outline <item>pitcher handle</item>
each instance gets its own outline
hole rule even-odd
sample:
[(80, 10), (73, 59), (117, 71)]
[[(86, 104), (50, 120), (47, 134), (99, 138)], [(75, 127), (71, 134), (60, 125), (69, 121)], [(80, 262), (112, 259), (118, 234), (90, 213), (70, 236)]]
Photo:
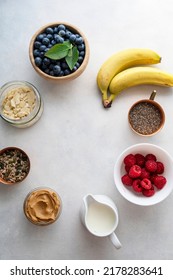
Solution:
[(109, 234), (109, 238), (114, 246), (118, 249), (120, 249), (122, 246), (118, 238), (114, 232), (110, 235)]

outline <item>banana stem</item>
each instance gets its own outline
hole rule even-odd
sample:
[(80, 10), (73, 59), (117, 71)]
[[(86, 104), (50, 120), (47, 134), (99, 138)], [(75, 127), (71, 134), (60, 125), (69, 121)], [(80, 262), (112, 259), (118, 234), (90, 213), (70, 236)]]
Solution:
[(108, 108), (112, 106), (111, 105), (108, 99), (107, 92), (107, 90), (105, 90), (103, 91), (102, 89), (102, 101), (104, 108)]
[(105, 100), (103, 104), (105, 108), (110, 108), (114, 99), (115, 99), (116, 95), (112, 94), (111, 94), (107, 100)]
[(111, 101), (110, 103), (108, 99), (104, 100), (103, 99), (103, 104), (104, 108), (110, 108), (112, 103)]

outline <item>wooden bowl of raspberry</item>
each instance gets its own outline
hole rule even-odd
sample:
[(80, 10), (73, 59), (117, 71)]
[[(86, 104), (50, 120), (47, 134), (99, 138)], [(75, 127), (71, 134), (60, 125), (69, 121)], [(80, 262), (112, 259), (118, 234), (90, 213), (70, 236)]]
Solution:
[(139, 205), (144, 206), (148, 206), (156, 204), (164, 200), (170, 194), (173, 189), (172, 179), (171, 179), (173, 171), (173, 160), (167, 151), (160, 147), (156, 145), (147, 143), (141, 143), (129, 147), (122, 152), (118, 158), (115, 164), (114, 169), (114, 181), (117, 188), (120, 193), (124, 198), (133, 203)]

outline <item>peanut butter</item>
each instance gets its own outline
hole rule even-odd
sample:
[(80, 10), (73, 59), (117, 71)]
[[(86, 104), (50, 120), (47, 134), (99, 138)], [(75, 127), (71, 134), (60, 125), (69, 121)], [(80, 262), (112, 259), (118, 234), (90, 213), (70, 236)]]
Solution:
[(61, 202), (60, 198), (57, 193), (53, 190), (48, 188), (37, 188), (29, 194), (28, 195), (25, 200), (24, 205), (24, 211), (26, 216), (29, 220), (35, 224), (45, 225), (48, 224), (53, 223), (58, 217), (61, 211)]

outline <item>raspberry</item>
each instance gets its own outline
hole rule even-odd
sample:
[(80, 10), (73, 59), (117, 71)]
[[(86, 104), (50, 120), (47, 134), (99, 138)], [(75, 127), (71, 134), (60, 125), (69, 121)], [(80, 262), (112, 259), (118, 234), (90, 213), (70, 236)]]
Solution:
[(143, 169), (142, 167), (141, 172), (140, 178), (142, 179), (146, 178), (149, 179), (150, 178), (150, 174), (144, 167)]
[(145, 178), (141, 181), (141, 187), (147, 190), (151, 189), (152, 187), (151, 181), (149, 179)]
[(155, 193), (154, 187), (152, 185), (151, 189), (144, 189), (142, 190), (142, 194), (147, 197), (150, 197), (154, 195)]
[(132, 186), (134, 190), (134, 191), (139, 193), (143, 191), (141, 190), (143, 190), (141, 186), (141, 182), (140, 179), (136, 179), (135, 181), (134, 179)]
[(150, 175), (150, 179), (151, 183), (155, 184), (154, 183), (154, 178), (158, 175), (154, 173)]
[(128, 174), (131, 167), (126, 165), (125, 164), (125, 169)]
[(136, 159), (134, 155), (132, 154), (127, 155), (124, 159), (124, 163), (125, 165), (130, 167), (134, 165), (135, 163), (136, 165)]
[(158, 189), (162, 189), (165, 185), (167, 181), (165, 177), (160, 175), (161, 176), (157, 175), (156, 175), (154, 179), (154, 184)]
[(153, 154), (147, 154), (145, 157), (146, 162), (148, 160), (152, 160), (156, 161), (157, 160), (155, 155)]
[(130, 169), (129, 172), (129, 176), (132, 178), (136, 178), (140, 177), (141, 173), (141, 167), (137, 165), (133, 165)]
[(157, 189), (162, 189), (165, 185), (167, 181), (165, 177), (159, 174), (163, 174), (165, 168), (163, 163), (159, 161), (157, 161), (157, 159), (155, 155), (150, 153), (145, 156), (139, 153), (135, 154), (128, 154), (124, 159), (124, 166), (126, 173), (121, 178), (122, 183), (127, 186), (132, 186), (133, 190), (137, 193), (142, 194), (146, 197), (150, 197), (154, 195), (157, 187)]
[(130, 178), (128, 174), (124, 174), (126, 175), (123, 175), (121, 179), (123, 184), (127, 186), (132, 186), (133, 181), (132, 178)]
[(140, 166), (141, 167), (143, 167), (145, 163), (145, 157), (141, 154), (135, 154), (136, 162), (136, 164)]
[(147, 160), (145, 164), (145, 169), (146, 167), (147, 171), (151, 172), (155, 172), (157, 169), (157, 165), (156, 161), (152, 160)]
[(162, 174), (164, 171), (164, 166), (162, 162), (157, 162), (157, 168), (156, 173), (158, 174)]

